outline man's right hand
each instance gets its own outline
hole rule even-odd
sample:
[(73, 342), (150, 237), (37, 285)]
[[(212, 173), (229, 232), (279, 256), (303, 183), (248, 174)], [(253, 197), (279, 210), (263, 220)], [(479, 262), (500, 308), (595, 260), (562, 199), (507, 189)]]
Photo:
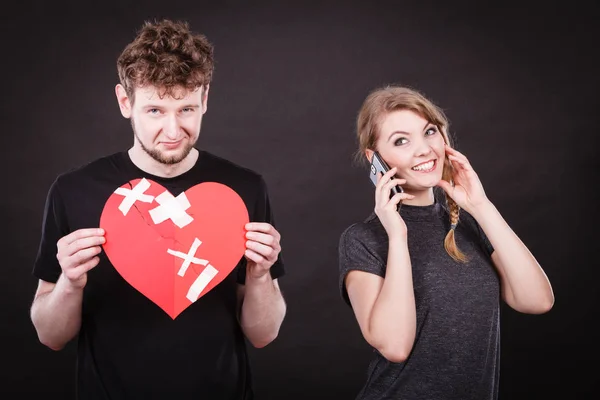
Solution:
[(98, 255), (101, 251), (101, 245), (105, 243), (104, 230), (100, 228), (90, 228), (88, 229), (80, 229), (69, 234), (61, 238), (57, 243), (57, 258), (61, 267), (66, 282), (74, 289), (83, 289), (87, 282), (87, 272), (93, 268), (99, 263), (99, 259)]

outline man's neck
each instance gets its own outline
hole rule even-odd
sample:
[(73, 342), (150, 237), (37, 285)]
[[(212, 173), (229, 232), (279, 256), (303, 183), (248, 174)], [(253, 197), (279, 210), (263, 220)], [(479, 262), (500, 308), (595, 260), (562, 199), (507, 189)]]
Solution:
[(170, 178), (178, 176), (190, 170), (195, 164), (199, 155), (198, 149), (193, 148), (184, 160), (176, 164), (169, 165), (161, 163), (155, 160), (142, 150), (133, 146), (128, 151), (129, 156), (134, 165), (145, 172), (159, 177)]

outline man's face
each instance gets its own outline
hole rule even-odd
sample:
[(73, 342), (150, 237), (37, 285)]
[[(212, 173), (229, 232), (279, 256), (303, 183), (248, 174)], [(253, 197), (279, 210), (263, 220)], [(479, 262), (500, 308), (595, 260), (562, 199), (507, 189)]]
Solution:
[(199, 136), (203, 115), (206, 111), (208, 89), (199, 88), (194, 91), (187, 91), (179, 88), (174, 94), (176, 98), (166, 95), (160, 99), (158, 88), (152, 87), (135, 88), (133, 105), (127, 97), (120, 102), (122, 112), (125, 117), (130, 118), (136, 140), (134, 147), (138, 147), (153, 159), (161, 164), (170, 165), (176, 164), (185, 159), (194, 146)]

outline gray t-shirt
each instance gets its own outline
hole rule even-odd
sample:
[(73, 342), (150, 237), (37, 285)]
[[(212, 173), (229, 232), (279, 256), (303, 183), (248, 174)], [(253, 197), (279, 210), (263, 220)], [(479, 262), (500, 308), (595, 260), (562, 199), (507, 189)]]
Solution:
[[(408, 245), (412, 267), (417, 322), (414, 346), (408, 358), (402, 363), (390, 362), (374, 349), (374, 356), (368, 368), (367, 380), (356, 399), (449, 400), (485, 400), (497, 398), (498, 390), (500, 343), (499, 307), (500, 297), (499, 278), (490, 258), (493, 248), (474, 218), (462, 209), (455, 234), (457, 246), (470, 260), (466, 263), (455, 262), (446, 252), (443, 243), (450, 226), (448, 212), (439, 202), (429, 206), (402, 206), (401, 215), (408, 227)], [(365, 221), (351, 225), (341, 235), (339, 246), (340, 275), (339, 284), (343, 300), (350, 305), (344, 282), (346, 275), (352, 270), (361, 270), (385, 278), (388, 248), (388, 236), (377, 216), (373, 213)]]

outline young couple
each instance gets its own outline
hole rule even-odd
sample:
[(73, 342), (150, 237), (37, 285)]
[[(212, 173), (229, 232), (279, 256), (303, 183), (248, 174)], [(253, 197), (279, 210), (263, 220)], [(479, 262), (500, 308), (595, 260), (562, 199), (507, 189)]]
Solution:
[[(204, 35), (192, 32), (186, 22), (165, 20), (145, 24), (116, 61), (120, 80), (115, 89), (122, 116), (131, 120), (134, 144), (128, 150), (107, 156), (58, 176), (49, 190), (45, 208), (41, 240), (32, 274), (39, 280), (30, 315), (41, 343), (57, 351), (77, 337), (77, 394), (79, 399), (253, 399), (252, 382), (245, 341), (262, 348), (276, 338), (287, 308), (277, 280), (286, 273), (281, 255), (280, 234), (275, 228), (266, 185), (260, 174), (195, 147), (207, 105), (213, 66), (213, 47)], [(358, 157), (369, 164), (376, 152), (391, 169), (376, 177), (374, 213), (344, 230), (339, 243), (340, 289), (374, 355), (359, 399), (496, 399), (498, 393), (500, 300), (519, 312), (534, 314), (550, 311), (554, 300), (551, 286), (540, 265), (491, 203), (467, 158), (453, 148), (443, 111), (414, 89), (390, 86), (372, 91), (365, 100), (357, 118)], [(218, 209), (227, 209), (228, 223), (206, 225), (223, 219)], [(393, 195), (398, 184), (403, 190)]]

